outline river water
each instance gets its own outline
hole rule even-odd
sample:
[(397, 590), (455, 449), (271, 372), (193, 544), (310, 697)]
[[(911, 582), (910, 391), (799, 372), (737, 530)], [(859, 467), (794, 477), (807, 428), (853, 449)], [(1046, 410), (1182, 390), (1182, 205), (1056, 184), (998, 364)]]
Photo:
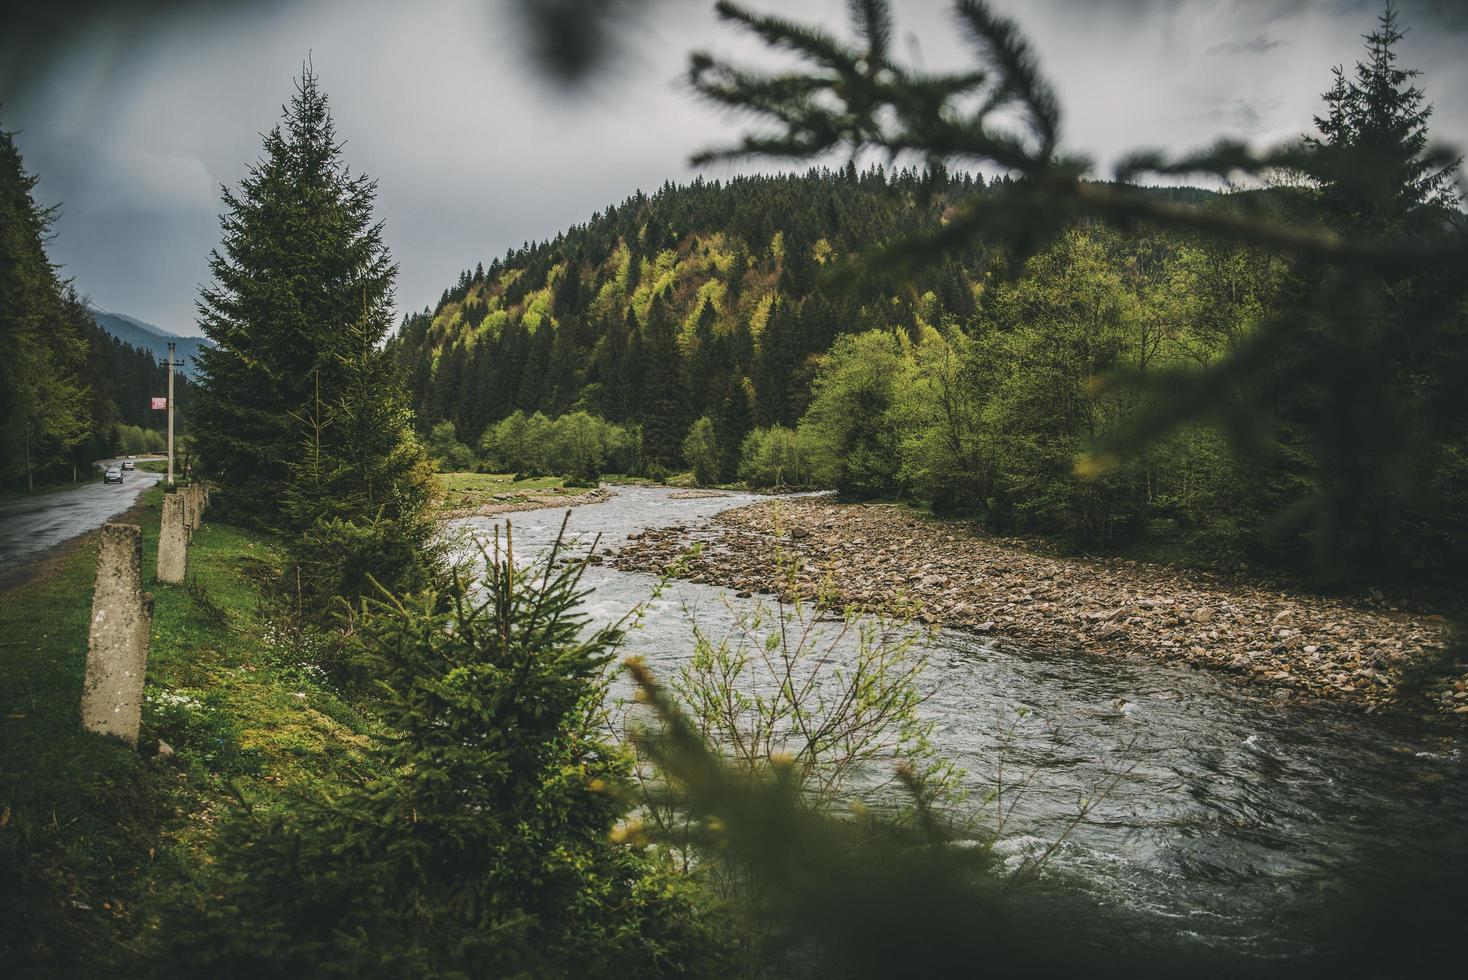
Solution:
[[(1059, 837), (1074, 820), (1078, 804), (1121, 768), (1127, 772), (1046, 864), (1044, 873), (1080, 883), (1091, 899), (1122, 923), (1128, 946), (1159, 949), (1175, 943), (1272, 959), (1306, 951), (1312, 924), (1335, 894), (1341, 867), (1385, 845), (1402, 862), (1464, 830), (1468, 804), (1468, 774), (1457, 742), (1442, 730), (1372, 717), (1327, 704), (1278, 705), (1225, 677), (1170, 665), (1033, 649), (950, 630), (927, 637), (926, 711), (938, 725), (935, 739), (944, 754), (966, 771), (974, 801), (991, 792), (1002, 764), (1006, 783), (1029, 776), (995, 848), (1014, 863)], [(626, 645), (666, 679), (690, 653), (692, 619), (716, 636), (754, 603), (720, 587), (676, 581), (651, 605)], [(568, 526), (581, 550), (600, 534), (603, 550), (619, 547), (632, 532), (678, 524), (696, 528), (718, 512), (759, 498), (737, 495), (679, 501), (663, 488), (629, 487), (605, 503), (573, 509)], [(588, 611), (597, 623), (613, 621), (652, 594), (654, 577), (595, 565), (587, 569)], [(556, 538), (565, 510), (510, 513), (517, 557), (544, 549)], [(466, 535), (488, 542), (505, 518), (469, 518), (454, 523)]]

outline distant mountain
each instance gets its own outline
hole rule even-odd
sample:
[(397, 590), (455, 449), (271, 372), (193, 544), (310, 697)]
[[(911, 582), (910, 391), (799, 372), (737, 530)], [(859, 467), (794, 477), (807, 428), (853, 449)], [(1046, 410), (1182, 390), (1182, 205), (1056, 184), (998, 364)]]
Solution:
[(166, 355), (168, 342), (174, 342), (176, 356), (184, 360), (180, 370), (192, 380), (196, 366), (195, 359), (200, 346), (209, 342), (201, 336), (180, 336), (156, 326), (126, 315), (108, 312), (93, 308), (91, 312), (94, 319), (107, 333), (128, 344), (151, 352), (161, 359)]

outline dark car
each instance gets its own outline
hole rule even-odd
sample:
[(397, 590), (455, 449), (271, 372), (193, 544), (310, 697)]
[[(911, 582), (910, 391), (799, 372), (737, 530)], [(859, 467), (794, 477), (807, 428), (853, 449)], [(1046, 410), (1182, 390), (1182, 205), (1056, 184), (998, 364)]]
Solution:
[(121, 469), (117, 466), (109, 466), (104, 473), (104, 483), (117, 483), (121, 484), (123, 481), (123, 474)]

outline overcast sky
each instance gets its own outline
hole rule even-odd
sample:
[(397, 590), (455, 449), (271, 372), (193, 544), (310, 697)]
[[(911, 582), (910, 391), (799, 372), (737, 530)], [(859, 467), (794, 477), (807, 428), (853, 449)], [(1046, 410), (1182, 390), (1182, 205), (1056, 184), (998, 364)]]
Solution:
[[(4, 128), (15, 131), (42, 203), (63, 205), (49, 254), (97, 305), (182, 333), (195, 333), (193, 304), (218, 237), (219, 185), (235, 185), (260, 152), (260, 133), (273, 126), (308, 53), (328, 94), (349, 164), (379, 180), (379, 215), (400, 270), (398, 309), (430, 306), (461, 270), (527, 241), (545, 238), (635, 191), (690, 178), (690, 152), (734, 137), (740, 123), (695, 100), (680, 82), (690, 48), (748, 56), (755, 48), (712, 15), (712, 0), (663, 0), (629, 38), (620, 61), (585, 89), (566, 95), (528, 66), (517, 22), (492, 0), (301, 1), (208, 20), (164, 21), (137, 38), (98, 28), (71, 43), (19, 92), (1, 93)], [(1130, 147), (1190, 148), (1227, 133), (1265, 144), (1309, 129), (1332, 65), (1357, 59), (1380, 4), (1363, 0), (995, 0), (1026, 30), (1062, 100), (1065, 148), (1107, 164)], [(1400, 50), (1435, 104), (1434, 137), (1461, 147), (1468, 143), (1468, 19), (1454, 0), (1402, 0), (1403, 20), (1411, 29)], [(967, 51), (943, 0), (897, 0), (899, 49), (931, 70), (965, 64)], [(766, 0), (750, 4), (846, 30), (843, 0)]]

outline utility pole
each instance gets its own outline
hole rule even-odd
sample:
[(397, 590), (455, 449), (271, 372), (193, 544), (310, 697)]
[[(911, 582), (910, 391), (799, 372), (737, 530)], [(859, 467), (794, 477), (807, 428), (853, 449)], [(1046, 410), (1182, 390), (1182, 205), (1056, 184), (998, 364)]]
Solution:
[(174, 376), (175, 342), (168, 342), (167, 366), (167, 484), (171, 487), (174, 483)]
[[(167, 346), (168, 352), (166, 360), (157, 363), (167, 369), (167, 387), (166, 406), (160, 406), (167, 409), (167, 472), (166, 481), (169, 486), (174, 485), (174, 445), (175, 411), (174, 403), (175, 393), (175, 371), (182, 362), (176, 356), (174, 342), (169, 342)], [(161, 407), (156, 403), (160, 400), (155, 396), (152, 400), (152, 406), (155, 410)]]

